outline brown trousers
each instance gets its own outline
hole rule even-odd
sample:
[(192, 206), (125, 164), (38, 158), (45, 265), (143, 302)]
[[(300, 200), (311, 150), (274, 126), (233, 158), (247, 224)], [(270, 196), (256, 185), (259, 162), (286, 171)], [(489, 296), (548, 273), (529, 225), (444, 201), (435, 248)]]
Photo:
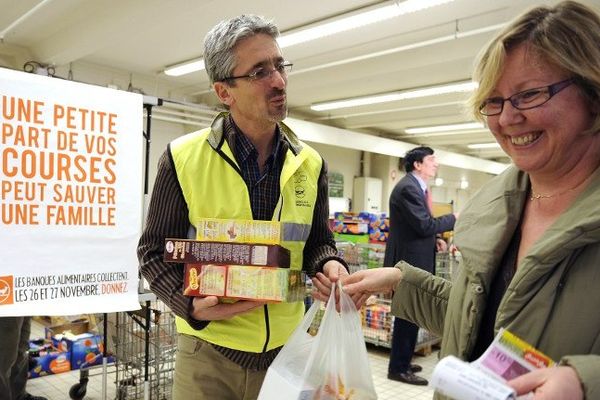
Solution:
[(225, 357), (210, 344), (196, 337), (178, 334), (178, 342), (173, 389), (173, 400), (256, 400), (267, 371), (255, 371), (245, 369)]

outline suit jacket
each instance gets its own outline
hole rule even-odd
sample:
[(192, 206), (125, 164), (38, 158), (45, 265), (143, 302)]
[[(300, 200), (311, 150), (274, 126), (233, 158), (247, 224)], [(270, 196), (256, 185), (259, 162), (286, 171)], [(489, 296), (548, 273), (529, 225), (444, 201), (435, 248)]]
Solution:
[(436, 234), (452, 230), (456, 219), (452, 213), (434, 219), (429, 210), (425, 196), (418, 181), (411, 173), (407, 173), (396, 185), (391, 194), (389, 202), (390, 216), (390, 234), (387, 242), (384, 262), (384, 266), (393, 266), (400, 261), (404, 261), (412, 265), (433, 273), (435, 262), (435, 256)]

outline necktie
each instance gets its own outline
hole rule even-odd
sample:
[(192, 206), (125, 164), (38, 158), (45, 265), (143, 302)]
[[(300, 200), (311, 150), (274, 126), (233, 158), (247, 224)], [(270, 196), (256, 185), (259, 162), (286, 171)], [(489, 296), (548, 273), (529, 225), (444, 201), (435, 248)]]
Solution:
[(430, 190), (426, 189), (425, 191), (425, 195), (428, 208), (431, 214), (433, 213), (433, 203), (432, 196)]

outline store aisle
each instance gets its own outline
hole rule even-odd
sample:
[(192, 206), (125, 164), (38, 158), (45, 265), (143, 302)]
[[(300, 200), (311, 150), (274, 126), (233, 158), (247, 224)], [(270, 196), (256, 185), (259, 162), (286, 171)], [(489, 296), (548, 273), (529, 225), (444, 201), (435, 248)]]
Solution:
[[(431, 388), (427, 387), (414, 386), (388, 380), (387, 378), (388, 350), (369, 346), (369, 355), (373, 377), (379, 400), (431, 400), (433, 392)], [(30, 393), (45, 396), (50, 400), (68, 400), (69, 389), (79, 382), (79, 371), (71, 371), (71, 372), (47, 376), (30, 380), (28, 386)], [(103, 400), (101, 393), (102, 385), (102, 368), (95, 368), (90, 371), (90, 380), (87, 386), (87, 394), (84, 400)], [(437, 351), (426, 357), (415, 357), (414, 361), (423, 367), (423, 372), (418, 375), (429, 379), (437, 361)], [(107, 377), (107, 399), (112, 400), (116, 398), (116, 389), (114, 368), (109, 367)]]
[[(389, 354), (389, 349), (368, 345), (368, 352), (375, 385), (379, 400), (432, 400), (433, 390), (427, 387), (409, 385), (387, 379), (387, 369)], [(51, 400), (69, 400), (69, 389), (80, 381), (80, 371), (76, 370), (66, 373), (46, 376), (29, 380), (27, 388), (29, 392), (36, 395), (42, 395)], [(90, 368), (90, 375), (85, 400), (104, 400), (102, 396), (102, 382), (103, 376), (101, 367)], [(437, 350), (425, 357), (416, 356), (412, 361), (424, 367), (419, 375), (429, 379), (437, 362)], [(115, 368), (109, 365), (106, 376), (107, 386), (107, 400), (116, 400)], [(34, 322), (32, 329), (32, 337), (37, 334), (43, 335), (43, 327)]]

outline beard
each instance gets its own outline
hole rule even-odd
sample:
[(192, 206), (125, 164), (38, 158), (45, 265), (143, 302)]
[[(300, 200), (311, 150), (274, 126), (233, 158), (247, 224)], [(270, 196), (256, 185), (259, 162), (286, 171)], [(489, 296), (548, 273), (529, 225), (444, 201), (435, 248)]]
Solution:
[(284, 101), (278, 105), (271, 105), (271, 99), (275, 97), (286, 96), (285, 90), (280, 90), (274, 89), (269, 95), (267, 99), (269, 106), (268, 110), (269, 115), (269, 119), (273, 122), (279, 122), (283, 120), (287, 117), (288, 111), (287, 103), (287, 99), (284, 97)]

